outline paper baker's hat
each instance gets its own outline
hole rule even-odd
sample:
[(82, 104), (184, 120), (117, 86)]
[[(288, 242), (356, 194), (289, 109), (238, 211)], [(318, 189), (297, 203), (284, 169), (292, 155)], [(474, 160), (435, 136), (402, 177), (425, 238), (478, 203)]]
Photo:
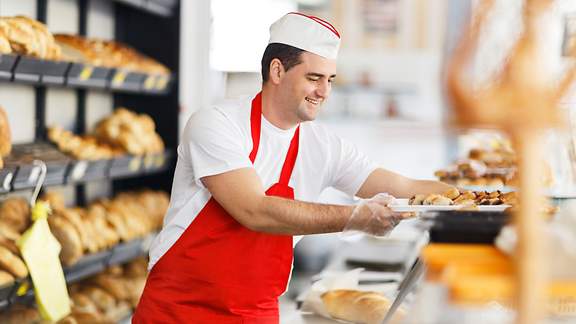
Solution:
[(328, 22), (320, 18), (299, 13), (292, 12), (285, 15), (271, 25), (269, 43), (280, 43), (292, 46), (321, 56), (330, 59), (336, 59), (340, 44), (340, 36), (337, 30)]

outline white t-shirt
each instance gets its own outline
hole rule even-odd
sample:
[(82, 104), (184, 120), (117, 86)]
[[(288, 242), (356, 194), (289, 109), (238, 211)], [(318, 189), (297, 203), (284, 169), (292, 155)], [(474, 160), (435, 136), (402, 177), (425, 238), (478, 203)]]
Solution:
[[(226, 102), (214, 108), (201, 110), (192, 115), (185, 128), (177, 153), (178, 158), (173, 183), (170, 203), (162, 229), (151, 245), (149, 269), (161, 258), (178, 239), (212, 196), (199, 180), (203, 177), (214, 175), (241, 168), (254, 167), (262, 182), (265, 190), (278, 181), (288, 148), (296, 128), (285, 130), (276, 127), (262, 116), (260, 146), (253, 166), (249, 158), (252, 147), (250, 120), (251, 104), (252, 98)], [(325, 188), (332, 187), (354, 196), (368, 176), (377, 166), (352, 145), (344, 141), (314, 122), (303, 122), (300, 128), (300, 138), (298, 155), (289, 184), (294, 190), (296, 200), (314, 202)], [(294, 245), (300, 238), (294, 237)]]

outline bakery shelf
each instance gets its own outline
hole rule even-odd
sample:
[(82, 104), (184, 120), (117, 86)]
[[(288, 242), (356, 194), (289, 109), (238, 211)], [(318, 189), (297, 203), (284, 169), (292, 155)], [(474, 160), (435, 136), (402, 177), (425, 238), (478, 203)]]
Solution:
[(33, 143), (29, 144), (19, 144), (13, 146), (11, 154), (5, 158), (5, 164), (7, 168), (17, 168), (12, 180), (11, 188), (16, 190), (34, 187), (40, 174), (40, 169), (32, 164), (32, 160), (41, 160), (45, 162), (47, 167), (47, 172), (45, 181), (45, 185), (60, 185), (64, 183), (67, 169), (71, 159), (59, 151), (53, 146), (47, 143)]
[(173, 156), (171, 152), (167, 150), (161, 153), (142, 156), (125, 155), (109, 160), (75, 160), (62, 153), (52, 144), (41, 142), (40, 143), (20, 144), (14, 145), (11, 154), (5, 158), (5, 166), (0, 171), (0, 193), (5, 193), (15, 190), (30, 189), (35, 186), (40, 174), (40, 169), (32, 164), (33, 160), (43, 160), (47, 166), (47, 173), (44, 185), (49, 186), (79, 183), (97, 180), (123, 178), (162, 172), (167, 169)]
[(128, 71), (126, 70), (92, 66), (87, 64), (72, 62), (43, 60), (26, 56), (0, 54), (0, 80), (25, 84), (55, 86), (59, 86), (73, 88), (104, 89), (116, 92), (127, 92), (140, 94), (163, 95), (169, 92), (174, 79), (172, 75), (150, 74)]

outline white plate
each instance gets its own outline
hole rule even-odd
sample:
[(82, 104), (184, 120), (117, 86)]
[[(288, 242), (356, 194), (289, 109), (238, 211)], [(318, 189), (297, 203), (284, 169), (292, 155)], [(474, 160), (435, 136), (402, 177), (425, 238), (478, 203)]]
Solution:
[[(415, 212), (438, 211), (449, 211), (456, 210), (465, 209), (470, 206), (462, 205), (450, 205), (446, 206), (438, 205), (409, 205), (409, 199), (396, 199), (394, 203), (389, 206), (393, 211), (398, 212)], [(499, 212), (504, 210), (510, 207), (510, 205), (479, 205), (474, 208), (469, 210), (476, 211), (486, 211)]]

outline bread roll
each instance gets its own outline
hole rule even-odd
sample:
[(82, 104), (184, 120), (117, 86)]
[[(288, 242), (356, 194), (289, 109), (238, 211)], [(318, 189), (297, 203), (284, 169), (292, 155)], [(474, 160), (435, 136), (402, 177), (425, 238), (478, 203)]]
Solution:
[(426, 195), (420, 194), (418, 194), (409, 199), (409, 204), (412, 205), (422, 205), (424, 200), (426, 199)]
[(443, 193), (443, 197), (444, 196), (452, 200), (455, 199), (460, 196), (460, 194), (459, 190), (453, 187), (454, 188), (451, 188), (445, 192)]
[(1, 270), (0, 271), (0, 287), (3, 287), (9, 284), (15, 283), (14, 282), (15, 278), (9, 273), (5, 271)]
[(6, 248), (0, 245), (0, 269), (6, 270), (8, 272), (18, 278), (22, 278), (28, 276), (28, 270), (26, 266), (22, 260), (17, 256), (11, 252)]
[(71, 265), (77, 262), (83, 254), (83, 247), (78, 233), (72, 224), (62, 217), (57, 215), (48, 218), (50, 229), (55, 238), (59, 241), (62, 246), (60, 253), (60, 258), (64, 265)]
[[(22, 198), (9, 198), (1, 203), (0, 208), (0, 223), (8, 225), (13, 228), (16, 232), (20, 233), (27, 229), (30, 224), (30, 210), (28, 202)], [(12, 238), (15, 240), (18, 238)]]
[[(329, 314), (334, 318), (348, 321), (356, 323), (373, 324), (378, 324), (382, 322), (391, 304), (387, 298), (378, 293), (353, 290), (332, 290), (325, 293), (321, 296), (323, 302)], [(390, 323), (399, 323), (404, 315), (399, 308)]]
[[(0, 106), (0, 156), (4, 157), (8, 155), (11, 151), (12, 147), (12, 140), (10, 127), (8, 117), (4, 109)], [(1, 45), (1, 40), (0, 43)]]

